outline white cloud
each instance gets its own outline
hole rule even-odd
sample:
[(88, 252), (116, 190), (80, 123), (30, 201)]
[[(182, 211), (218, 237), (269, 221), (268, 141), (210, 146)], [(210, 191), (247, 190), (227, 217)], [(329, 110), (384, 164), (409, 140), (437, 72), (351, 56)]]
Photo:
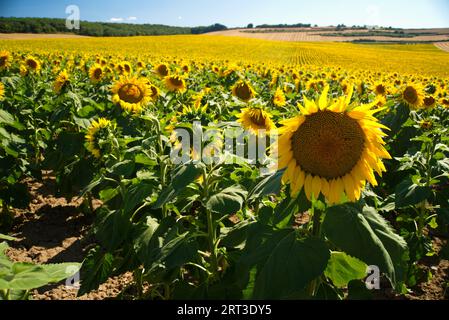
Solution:
[(138, 20), (138, 18), (134, 16), (131, 16), (126, 19), (129, 21), (134, 21)]
[(182, 20), (183, 19), (182, 16), (178, 16), (178, 20)]
[(111, 22), (120, 22), (124, 21), (124, 19), (120, 17), (119, 18), (115, 17), (113, 17), (108, 20)]

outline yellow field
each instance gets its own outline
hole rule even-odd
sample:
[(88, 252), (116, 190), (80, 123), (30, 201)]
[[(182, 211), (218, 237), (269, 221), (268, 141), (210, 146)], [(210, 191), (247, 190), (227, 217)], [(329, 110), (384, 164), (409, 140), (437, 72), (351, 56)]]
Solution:
[(233, 62), (256, 63), (263, 63), (273, 65), (291, 67), (299, 65), (308, 65), (341, 67), (348, 70), (364, 70), (368, 71), (397, 72), (404, 74), (414, 74), (445, 77), (449, 76), (449, 54), (437, 48), (431, 44), (409, 45), (375, 45), (323, 42), (315, 43), (311, 42), (305, 43), (283, 42), (220, 36), (163, 36), (159, 37), (101, 38), (18, 40), (0, 40), (0, 50), (25, 51), (36, 53), (58, 52), (63, 54), (68, 52), (77, 53), (108, 55), (114, 55), (133, 58), (137, 56), (160, 60), (175, 58), (197, 61), (226, 60)]

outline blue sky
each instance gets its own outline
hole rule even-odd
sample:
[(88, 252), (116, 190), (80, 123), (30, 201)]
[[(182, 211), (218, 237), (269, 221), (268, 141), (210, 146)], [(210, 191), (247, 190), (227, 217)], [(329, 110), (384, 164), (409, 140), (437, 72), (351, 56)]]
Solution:
[(189, 26), (208, 25), (214, 23), (222, 23), (230, 27), (243, 26), (249, 23), (259, 24), (266, 23), (311, 23), (323, 26), (343, 23), (347, 25), (377, 25), (410, 28), (417, 27), (449, 27), (449, 0), (298, 0), (146, 0), (40, 0), (0, 0), (0, 16), (31, 17), (53, 17), (66, 18), (65, 10), (66, 6), (74, 4), (80, 8), (81, 20), (96, 21), (120, 21), (136, 23), (157, 23), (170, 25)]

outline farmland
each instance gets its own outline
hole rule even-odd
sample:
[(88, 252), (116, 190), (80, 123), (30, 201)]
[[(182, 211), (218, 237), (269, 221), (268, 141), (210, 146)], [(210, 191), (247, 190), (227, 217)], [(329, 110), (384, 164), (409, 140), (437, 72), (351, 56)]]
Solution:
[[(273, 38), (270, 33), (244, 33), (255, 39), (217, 35), (114, 38), (72, 38), (0, 39), (0, 240), (0, 298), (5, 299), (106, 298), (156, 300), (187, 299), (446, 299), (448, 278), (449, 173), (449, 54), (443, 41), (438, 48), (432, 44), (368, 44), (313, 42), (275, 41), (292, 35), (278, 31)], [(80, 290), (61, 289), (61, 282), (81, 268)], [(14, 271), (23, 266), (40, 281), (28, 282)], [(366, 278), (373, 265), (379, 273), (370, 290)], [(227, 148), (228, 129), (240, 128), (231, 138), (232, 146)], [(257, 160), (251, 159), (251, 147), (257, 137)], [(59, 288), (46, 291), (47, 284), (59, 284)], [(186, 146), (191, 137), (200, 141)]]

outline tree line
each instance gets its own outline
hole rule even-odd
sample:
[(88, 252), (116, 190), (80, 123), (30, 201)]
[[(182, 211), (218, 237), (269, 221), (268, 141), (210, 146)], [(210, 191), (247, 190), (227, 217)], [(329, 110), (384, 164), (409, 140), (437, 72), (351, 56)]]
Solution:
[(226, 26), (219, 24), (215, 24), (210, 26), (188, 27), (178, 27), (155, 24), (140, 24), (118, 23), (95, 22), (81, 21), (79, 30), (68, 30), (66, 26), (66, 20), (55, 18), (10, 18), (0, 17), (0, 33), (70, 33), (89, 36), (132, 36), (155, 35), (199, 34), (215, 31), (227, 30)]

